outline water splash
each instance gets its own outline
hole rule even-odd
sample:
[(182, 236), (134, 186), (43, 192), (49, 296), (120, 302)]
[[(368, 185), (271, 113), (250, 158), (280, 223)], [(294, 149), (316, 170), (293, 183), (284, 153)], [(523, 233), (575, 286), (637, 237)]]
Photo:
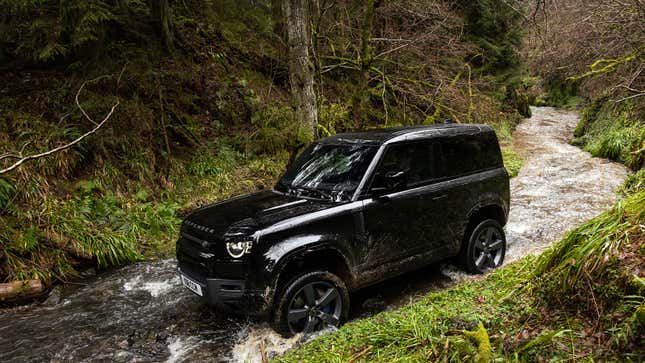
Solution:
[(178, 363), (183, 361), (188, 353), (199, 346), (201, 343), (197, 337), (175, 337), (172, 341), (168, 346), (168, 348), (170, 355), (167, 359), (165, 363)]
[(158, 297), (163, 294), (170, 292), (181, 281), (177, 278), (167, 281), (145, 281), (141, 275), (134, 277), (123, 284), (123, 289), (126, 291), (147, 291), (153, 297)]
[(261, 347), (262, 341), (265, 344), (266, 354), (268, 358), (280, 355), (290, 349), (298, 343), (302, 342), (302, 336), (298, 335), (287, 339), (283, 338), (277, 333), (267, 324), (265, 323), (258, 325), (250, 325), (238, 333), (238, 343), (232, 348), (231, 359), (232, 362), (247, 362), (251, 363), (262, 362)]

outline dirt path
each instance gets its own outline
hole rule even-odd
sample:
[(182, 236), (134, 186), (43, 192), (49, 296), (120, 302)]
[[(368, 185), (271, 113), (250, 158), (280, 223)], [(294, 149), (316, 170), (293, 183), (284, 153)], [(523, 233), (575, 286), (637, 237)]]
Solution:
[[(199, 302), (192, 294), (180, 286), (173, 260), (132, 265), (85, 281), (86, 285), (65, 293), (62, 302), (55, 306), (0, 311), (0, 362), (68, 360), (73, 361), (205, 361), (259, 361), (259, 341), (265, 340), (270, 354), (280, 353), (294, 345), (298, 339), (282, 340), (263, 323), (228, 317), (213, 311)], [(516, 146), (526, 158), (524, 168), (511, 182), (512, 206), (507, 227), (508, 240), (507, 263), (529, 253), (538, 252), (572, 228), (609, 207), (617, 197), (613, 191), (622, 183), (628, 172), (621, 165), (595, 158), (568, 144), (577, 121), (577, 115), (549, 108), (533, 108), (533, 117), (519, 125), (516, 134)], [(469, 277), (448, 264), (426, 268), (374, 286), (352, 296), (352, 319), (367, 316), (379, 311), (392, 309), (430, 291), (448, 286)]]

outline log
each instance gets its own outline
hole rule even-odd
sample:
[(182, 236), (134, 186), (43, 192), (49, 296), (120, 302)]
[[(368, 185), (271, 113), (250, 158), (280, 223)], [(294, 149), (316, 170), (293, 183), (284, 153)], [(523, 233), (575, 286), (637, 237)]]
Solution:
[(42, 293), (45, 288), (43, 283), (39, 280), (31, 280), (15, 281), (8, 283), (0, 283), (0, 302), (3, 302), (15, 299), (16, 298), (25, 298), (34, 297)]

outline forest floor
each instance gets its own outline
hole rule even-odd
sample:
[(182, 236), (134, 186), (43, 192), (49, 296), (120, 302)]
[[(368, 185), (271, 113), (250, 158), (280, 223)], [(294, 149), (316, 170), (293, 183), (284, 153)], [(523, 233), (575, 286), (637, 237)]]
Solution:
[[(520, 261), (484, 277), (467, 276), (448, 264), (429, 267), (371, 287), (353, 296), (352, 320), (338, 332), (330, 334), (286, 355), (283, 360), (296, 361), (305, 354), (322, 361), (338, 360), (346, 361), (365, 349), (361, 359), (421, 358), (441, 351), (436, 347), (453, 344), (469, 344), (467, 340), (443, 336), (457, 329), (471, 329), (474, 321), (492, 322), (495, 309), (485, 311), (499, 300), (497, 288), (513, 286), (532, 262), (523, 256), (539, 252), (573, 228), (611, 206), (617, 198), (616, 190), (629, 173), (619, 164), (596, 158), (568, 144), (577, 121), (577, 114), (546, 108), (535, 108), (532, 117), (519, 125), (515, 134), (515, 146), (525, 158), (524, 166), (512, 181), (512, 210), (507, 230), (509, 244), (506, 262)], [(0, 361), (65, 360), (103, 359), (121, 361), (142, 360), (257, 361), (260, 357), (259, 341), (265, 341), (269, 355), (279, 355), (303, 341), (301, 337), (285, 340), (280, 338), (264, 323), (231, 317), (212, 311), (181, 286), (176, 275), (174, 260), (135, 264), (69, 285), (63, 290), (60, 303), (49, 306), (17, 308), (0, 312)], [(401, 328), (388, 333), (397, 344), (378, 339), (389, 322)], [(444, 340), (425, 340), (428, 349), (415, 349), (431, 332)], [(428, 320), (429, 326), (414, 325), (420, 321), (408, 318), (412, 316), (444, 320)], [(504, 344), (498, 333), (492, 338), (494, 344)], [(426, 329), (420, 334), (412, 334), (410, 329)], [(409, 343), (407, 351), (399, 345)]]

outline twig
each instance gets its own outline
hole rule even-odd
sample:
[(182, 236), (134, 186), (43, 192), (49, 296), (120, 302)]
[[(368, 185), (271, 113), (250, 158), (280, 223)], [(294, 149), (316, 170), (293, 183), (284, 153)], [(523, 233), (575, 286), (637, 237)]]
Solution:
[(83, 82), (83, 83), (78, 90), (75, 97), (75, 101), (77, 106), (85, 117), (92, 123), (96, 126), (97, 124), (86, 112), (80, 105), (79, 98), (80, 94), (85, 86), (88, 82), (96, 82), (100, 80), (111, 76), (109, 75), (105, 75), (92, 79), (93, 80)]
[[(78, 91), (75, 98), (77, 107), (78, 107), (83, 115), (91, 122), (95, 125), (95, 127), (77, 138), (71, 142), (60, 146), (48, 151), (36, 154), (25, 156), (21, 155), (28, 143), (23, 146), (21, 151), (18, 155), (19, 159), (14, 163), (8, 167), (0, 170), (0, 175), (7, 173), (17, 168), (27, 161), (45, 157), (69, 148), (79, 143), (88, 136), (97, 132), (110, 118), (119, 104), (121, 103), (117, 98), (115, 103), (101, 122), (97, 123), (90, 117), (80, 104), (79, 99), (79, 94), (88, 82), (94, 82), (110, 76), (103, 76), (83, 82)], [(3, 156), (0, 160), (13, 156), (8, 154)], [(125, 67), (124, 67), (119, 76), (118, 81), (120, 79)]]
[(77, 144), (85, 138), (90, 135), (94, 133), (104, 125), (109, 119), (118, 105), (120, 104), (118, 100), (112, 107), (110, 111), (102, 121), (98, 124), (91, 130), (82, 135), (73, 141), (67, 144), (60, 146), (49, 151), (37, 154), (27, 156), (22, 158), (10, 166), (4, 169), (0, 170), (0, 174), (4, 174), (11, 171), (15, 169), (27, 161), (51, 155), (55, 153), (69, 148)]
[(644, 153), (645, 151), (645, 147), (641, 148), (641, 149), (631, 152), (632, 155), (639, 155), (640, 153)]
[(14, 154), (8, 153), (0, 156), (0, 161), (4, 159), (11, 158), (19, 159), (23, 157), (23, 153), (25, 149), (30, 143), (29, 141), (22, 146), (20, 152), (19, 150), (18, 154)]
[(261, 340), (260, 344), (260, 348), (262, 363), (268, 363), (268, 360), (266, 350), (266, 345), (264, 340)]
[(372, 347), (371, 345), (369, 346), (353, 356), (349, 359), (347, 363), (353, 363), (371, 351)]
[[(169, 140), (166, 128), (165, 116), (164, 103), (161, 85), (161, 81), (158, 77), (158, 92), (160, 108), (160, 116), (161, 128), (163, 135), (167, 153), (166, 160), (167, 162), (171, 156), (171, 152)], [(168, 165), (169, 167), (169, 162)]]
[(639, 97), (645, 96), (645, 93), (641, 93), (637, 94), (625, 97), (614, 101), (614, 103), (618, 103), (631, 99)]

